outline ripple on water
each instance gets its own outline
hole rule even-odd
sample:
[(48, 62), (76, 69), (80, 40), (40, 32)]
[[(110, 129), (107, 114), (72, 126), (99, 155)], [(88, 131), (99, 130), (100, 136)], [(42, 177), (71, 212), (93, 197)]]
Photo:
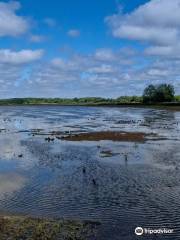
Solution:
[[(16, 111), (9, 107), (9, 111), (0, 109), (1, 113), (0, 118), (3, 128), (11, 131), (7, 134), (0, 132), (0, 163), (1, 167), (0, 174), (0, 189), (2, 189), (0, 196), (0, 209), (7, 212), (40, 216), (76, 218), (93, 220), (102, 222), (101, 230), (97, 239), (109, 239), (134, 240), (133, 230), (137, 225), (145, 227), (167, 227), (176, 229), (172, 239), (180, 239), (180, 204), (179, 199), (180, 195), (179, 144), (174, 140), (178, 138), (179, 125), (174, 122), (180, 121), (179, 114), (167, 111), (144, 109), (92, 108), (88, 109), (84, 108), (72, 108), (54, 107), (50, 110), (46, 108), (33, 107), (29, 109), (22, 107)], [(49, 143), (45, 141), (43, 135), (38, 134), (37, 129), (48, 134), (55, 130), (62, 131), (67, 130), (70, 126), (73, 131), (79, 131), (82, 126), (82, 131), (103, 130), (109, 130), (113, 127), (118, 127), (118, 131), (127, 130), (134, 131), (135, 127), (141, 132), (153, 132), (165, 136), (164, 140), (155, 141), (151, 140), (143, 144), (125, 143), (115, 143), (108, 141), (75, 143), (56, 140)], [(14, 185), (9, 184), (9, 193), (5, 192), (2, 182), (11, 183), (10, 172), (14, 174)], [(3, 169), (3, 161), (7, 161), (12, 167)], [(1, 121), (3, 117), (12, 119), (10, 121)], [(37, 135), (33, 136), (28, 134), (33, 130)], [(103, 158), (102, 153), (112, 153)], [(18, 159), (18, 155), (23, 153), (23, 157)], [(4, 144), (5, 140), (11, 144)], [(4, 145), (8, 146), (5, 151)]]

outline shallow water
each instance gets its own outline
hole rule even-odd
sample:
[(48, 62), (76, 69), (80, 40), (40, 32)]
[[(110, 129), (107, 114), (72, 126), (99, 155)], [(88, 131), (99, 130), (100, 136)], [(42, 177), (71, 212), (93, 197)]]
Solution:
[[(156, 228), (165, 227), (174, 229), (174, 235), (147, 236), (143, 239), (180, 239), (180, 116), (180, 112), (176, 111), (138, 108), (83, 107), (43, 106), (0, 106), (0, 212), (8, 214), (22, 214), (36, 216), (81, 219), (99, 221), (101, 225), (97, 239), (127, 240), (136, 239), (134, 232), (135, 227), (139, 226)], [(82, 141), (76, 142), (64, 141), (53, 137), (53, 141), (48, 142), (44, 140), (48, 136), (52, 137), (52, 132), (58, 132), (60, 136), (75, 133), (98, 132), (100, 131), (114, 131), (141, 132), (155, 134), (153, 138), (149, 138), (145, 143), (131, 142), (105, 141)]]

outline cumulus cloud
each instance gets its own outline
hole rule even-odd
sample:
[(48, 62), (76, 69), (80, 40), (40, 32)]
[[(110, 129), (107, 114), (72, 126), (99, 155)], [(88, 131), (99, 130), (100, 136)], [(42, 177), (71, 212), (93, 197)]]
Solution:
[(132, 64), (133, 57), (136, 55), (136, 50), (131, 48), (125, 47), (124, 48), (118, 49), (115, 51), (109, 48), (105, 48), (97, 49), (95, 52), (94, 57), (97, 61), (108, 62), (120, 62), (118, 63), (122, 65), (125, 64)]
[(170, 59), (176, 58), (180, 58), (180, 45), (179, 43), (175, 45), (161, 46), (152, 46), (145, 49), (145, 54), (153, 56), (157, 56), (167, 58), (172, 58)]
[(168, 70), (164, 69), (152, 68), (153, 69), (149, 69), (147, 72), (147, 74), (152, 76), (161, 77), (161, 76), (164, 77), (168, 76), (169, 73)]
[(167, 0), (151, 0), (145, 4), (140, 6), (132, 12), (123, 14), (122, 11), (106, 18), (106, 21), (109, 25), (112, 31), (113, 36), (117, 38), (140, 41), (143, 42), (148, 43), (149, 46), (145, 49), (145, 54), (147, 55), (160, 57), (179, 58), (180, 54), (180, 0), (175, 0), (171, 1)]
[(0, 2), (0, 37), (9, 36), (13, 36), (13, 37), (21, 35), (25, 33), (29, 28), (29, 24), (28, 20), (23, 17), (16, 14), (16, 11), (20, 9), (21, 7), (20, 3), (15, 1), (11, 1), (13, 2), (4, 3), (6, 2)]
[[(36, 64), (32, 64), (41, 58), (43, 54), (43, 50), (23, 50), (16, 52), (12, 51), (8, 49), (0, 49), (0, 81), (1, 85), (0, 92), (0, 96), (1, 98), (5, 98), (20, 97), (27, 96), (28, 91), (24, 91), (25, 89), (23, 86), (24, 83), (27, 88), (27, 86), (28, 85), (23, 82), (27, 82), (31, 75), (34, 70), (40, 63), (40, 61), (36, 62)], [(31, 88), (30, 92), (34, 90), (32, 89)], [(28, 95), (31, 96), (31, 94)]]
[[(29, 88), (33, 92), (34, 96), (72, 97), (76, 96), (80, 97), (85, 96), (102, 96), (107, 97), (118, 96), (125, 92), (130, 91), (127, 87), (130, 82), (130, 76), (127, 72), (133, 68), (133, 63), (134, 59), (130, 61), (129, 58), (129, 54), (133, 54), (130, 50), (128, 54), (122, 49), (115, 51), (108, 49), (98, 49), (90, 54), (84, 55), (78, 54), (74, 54), (70, 57), (65, 59), (61, 57), (56, 58), (52, 59), (49, 63), (45, 63), (41, 66), (35, 71), (33, 73), (26, 86), (24, 86), (25, 90), (23, 91), (26, 95), (30, 95)], [(102, 58), (104, 52), (107, 59)], [(139, 87), (137, 91), (142, 91)], [(134, 91), (134, 87), (130, 90)], [(109, 55), (106, 53), (112, 53)], [(111, 58), (114, 61), (110, 61)]]
[[(115, 38), (124, 39), (141, 42), (141, 56), (142, 61), (138, 64), (136, 63), (125, 73), (128, 77), (129, 87), (134, 87), (134, 91), (138, 92), (138, 88), (141, 89), (145, 86), (152, 83), (156, 84), (165, 82), (173, 84), (175, 86), (177, 93), (180, 92), (180, 75), (179, 77), (180, 60), (180, 0), (175, 0), (171, 1), (167, 0), (151, 0), (146, 3), (133, 10), (132, 12), (124, 13), (121, 8), (118, 13), (111, 16), (106, 17), (105, 21), (110, 27), (112, 34)], [(140, 53), (135, 53), (137, 59), (139, 54)]]
[(159, 45), (171, 45), (177, 43), (179, 39), (180, 29), (179, 31), (180, 23), (180, 0), (175, 0), (171, 1), (167, 0), (151, 0), (145, 4), (140, 6), (131, 13), (124, 14), (121, 12), (112, 16), (107, 17), (106, 20), (112, 29), (112, 32), (115, 37), (128, 39), (133, 40), (147, 41), (147, 42)]
[(24, 50), (18, 51), (16, 52), (9, 49), (0, 49), (0, 63), (7, 64), (15, 64), (13, 65), (24, 64), (29, 63), (40, 59), (43, 55), (43, 50)]
[(113, 53), (112, 49), (103, 48), (101, 49), (97, 49), (95, 53), (95, 57), (97, 60), (104, 61), (114, 61), (116, 59), (116, 55)]
[(109, 73), (114, 73), (115, 71), (115, 70), (111, 65), (107, 64), (102, 64), (99, 66), (93, 67), (89, 69), (88, 70), (87, 72), (95, 74), (104, 73), (104, 74)]
[(68, 36), (75, 38), (79, 37), (80, 35), (80, 31), (77, 29), (72, 29), (67, 32)]
[[(2, 87), (0, 90), (0, 95), (10, 97), (23, 97), (27, 96), (38, 97), (76, 97), (90, 96), (117, 97), (123, 95), (128, 95), (141, 94), (146, 85), (151, 84), (157, 84), (165, 82), (174, 84), (178, 93), (180, 90), (180, 79), (179, 75), (180, 61), (179, 59), (173, 60), (173, 65), (171, 59), (167, 59), (163, 61), (159, 59), (153, 62), (151, 61), (146, 64), (144, 62), (144, 55), (135, 54), (131, 49), (125, 51), (124, 49), (113, 51), (113, 49), (96, 49), (93, 53), (84, 55), (74, 53), (68, 58), (64, 58), (60, 56), (49, 61), (38, 62), (38, 64), (34, 64), (33, 67), (27, 68), (28, 63), (24, 64), (16, 64), (17, 60), (12, 60), (9, 56), (8, 60), (9, 64), (3, 63), (0, 62), (0, 81), (2, 81)], [(30, 74), (20, 82), (18, 79), (22, 79), (22, 72), (24, 72), (24, 66)], [(3, 55), (0, 59), (4, 59)], [(106, 55), (106, 59), (102, 57)], [(110, 55), (106, 53), (111, 53)]]

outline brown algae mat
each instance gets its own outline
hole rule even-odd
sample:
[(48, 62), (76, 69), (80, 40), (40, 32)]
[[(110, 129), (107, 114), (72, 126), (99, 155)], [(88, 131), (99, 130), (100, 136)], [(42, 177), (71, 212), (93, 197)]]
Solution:
[(42, 219), (19, 217), (8, 217), (0, 216), (0, 240), (21, 240), (19, 239), (27, 240), (85, 240), (95, 238), (97, 230), (99, 223), (85, 222), (78, 221), (62, 220), (52, 220)]
[(62, 137), (57, 137), (63, 140), (72, 141), (99, 141), (104, 140), (119, 141), (138, 142), (144, 142), (146, 141), (148, 136), (155, 136), (152, 134), (148, 134), (140, 132), (117, 132), (109, 131), (105, 131), (103, 132), (99, 132), (83, 133), (71, 135), (66, 136)]

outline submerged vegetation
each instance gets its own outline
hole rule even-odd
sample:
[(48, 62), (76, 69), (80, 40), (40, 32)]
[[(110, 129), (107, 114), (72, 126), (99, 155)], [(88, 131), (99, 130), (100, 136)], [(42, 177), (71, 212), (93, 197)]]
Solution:
[(53, 240), (57, 239), (68, 240), (80, 240), (91, 239), (96, 235), (98, 223), (82, 222), (79, 221), (55, 220), (39, 219), (20, 217), (0, 217), (0, 240), (13, 240), (17, 239), (18, 240), (22, 239), (27, 240)]
[(168, 105), (180, 105), (180, 96), (175, 96), (174, 87), (171, 85), (165, 84), (162, 84), (158, 85), (149, 85), (147, 88), (146, 87), (142, 96), (121, 96), (117, 98), (110, 98), (94, 97), (72, 98), (18, 98), (4, 99), (0, 99), (0, 105), (29, 105), (47, 104), (70, 105), (96, 105), (94, 106), (103, 105), (137, 105), (158, 104), (162, 104), (164, 103)]

